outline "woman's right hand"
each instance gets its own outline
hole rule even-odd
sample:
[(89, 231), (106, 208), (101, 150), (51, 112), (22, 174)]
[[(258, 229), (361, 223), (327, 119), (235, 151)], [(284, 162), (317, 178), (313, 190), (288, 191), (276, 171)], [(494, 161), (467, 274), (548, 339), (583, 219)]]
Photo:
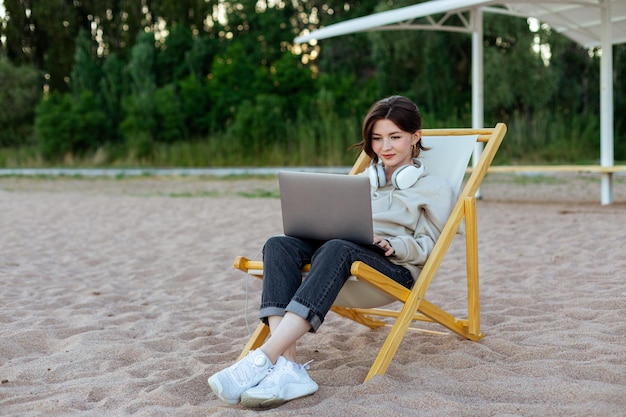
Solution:
[(393, 255), (395, 253), (395, 249), (394, 249), (389, 241), (377, 235), (374, 235), (373, 243), (385, 251), (384, 255), (388, 257)]

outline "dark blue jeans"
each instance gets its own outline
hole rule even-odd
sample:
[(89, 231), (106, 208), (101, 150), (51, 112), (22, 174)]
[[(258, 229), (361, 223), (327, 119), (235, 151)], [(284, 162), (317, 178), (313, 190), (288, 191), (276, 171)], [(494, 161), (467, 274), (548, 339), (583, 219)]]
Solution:
[[(353, 262), (359, 260), (374, 268), (407, 288), (412, 288), (413, 279), (408, 269), (391, 262), (383, 255), (373, 248), (338, 239), (327, 241), (306, 240), (285, 236), (274, 236), (265, 243), (263, 250), (264, 272), (262, 296), (260, 310), (260, 317), (266, 324), (268, 316), (283, 316), (287, 310), (309, 321), (312, 333), (318, 329), (344, 284), (351, 274), (350, 269)], [(301, 268), (310, 262), (311, 268), (306, 279), (302, 279)]]

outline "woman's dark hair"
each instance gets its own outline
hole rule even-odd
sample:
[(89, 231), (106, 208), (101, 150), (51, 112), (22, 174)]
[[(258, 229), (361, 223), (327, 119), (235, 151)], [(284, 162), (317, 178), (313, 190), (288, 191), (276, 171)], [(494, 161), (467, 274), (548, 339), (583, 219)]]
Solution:
[[(354, 147), (363, 151), (375, 162), (379, 159), (372, 148), (372, 133), (374, 125), (378, 120), (387, 119), (391, 121), (405, 132), (414, 133), (422, 129), (422, 125), (421, 116), (418, 108), (412, 101), (405, 97), (396, 95), (382, 99), (372, 105), (363, 121), (362, 132), (362, 141), (354, 145)], [(420, 151), (425, 149), (422, 145), (420, 140), (412, 153), (414, 158), (419, 156)]]

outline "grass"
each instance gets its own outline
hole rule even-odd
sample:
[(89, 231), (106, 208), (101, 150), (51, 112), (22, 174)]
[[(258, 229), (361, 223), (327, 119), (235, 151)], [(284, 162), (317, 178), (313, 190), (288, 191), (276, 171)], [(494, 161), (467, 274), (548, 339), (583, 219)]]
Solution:
[(210, 197), (221, 197), (222, 193), (215, 191), (188, 191), (184, 192), (174, 192), (167, 194), (169, 197), (176, 198), (187, 198)]
[(251, 192), (238, 192), (237, 195), (247, 198), (276, 198), (276, 199), (280, 197), (279, 191), (277, 190), (267, 190), (257, 189)]
[[(76, 168), (140, 168), (257, 167), (284, 166), (350, 166), (356, 157), (356, 152), (347, 149), (361, 138), (357, 120), (338, 120), (330, 115), (327, 120), (311, 120), (288, 125), (286, 138), (280, 138), (247, 148), (241, 142), (223, 134), (219, 134), (200, 140), (168, 144), (152, 143), (148, 156), (138, 157), (136, 152), (120, 145), (116, 147), (104, 146), (91, 152), (80, 155), (68, 154), (53, 161), (44, 159), (35, 145), (0, 149), (0, 168), (49, 168), (53, 167)], [(540, 112), (532, 117), (516, 115), (505, 121), (507, 125), (507, 134), (495, 159), (494, 165), (518, 165), (599, 164), (599, 129), (597, 115), (557, 116)], [(617, 139), (615, 149), (616, 160), (626, 160), (626, 151)], [(448, 121), (446, 125), (452, 127), (467, 126), (461, 121)], [(440, 123), (432, 122), (424, 127), (441, 127)]]
[[(185, 192), (176, 192), (168, 193), (167, 196), (174, 198), (214, 198), (233, 194), (232, 193), (215, 191), (187, 191)], [(272, 190), (256, 189), (252, 191), (243, 191), (237, 192), (234, 194), (240, 197), (253, 199), (262, 198), (270, 198), (277, 199), (281, 196), (277, 190)]]
[(115, 177), (36, 175), (8, 175), (0, 177), (0, 191), (15, 192), (21, 190), (33, 190), (38, 191), (45, 190), (54, 192), (70, 190), (74, 191), (85, 190), (91, 192), (121, 194), (144, 198), (157, 197), (163, 197), (177, 199), (186, 199), (236, 197), (250, 199), (276, 199), (280, 198), (275, 175), (247, 175), (220, 177), (210, 176), (121, 176)]

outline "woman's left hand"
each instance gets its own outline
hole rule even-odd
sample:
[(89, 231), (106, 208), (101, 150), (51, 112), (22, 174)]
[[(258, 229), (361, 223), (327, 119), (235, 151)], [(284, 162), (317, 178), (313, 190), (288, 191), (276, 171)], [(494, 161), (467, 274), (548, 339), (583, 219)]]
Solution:
[(395, 253), (395, 249), (393, 248), (388, 240), (380, 237), (381, 236), (374, 235), (373, 243), (384, 250), (384, 255), (388, 257), (393, 255)]

